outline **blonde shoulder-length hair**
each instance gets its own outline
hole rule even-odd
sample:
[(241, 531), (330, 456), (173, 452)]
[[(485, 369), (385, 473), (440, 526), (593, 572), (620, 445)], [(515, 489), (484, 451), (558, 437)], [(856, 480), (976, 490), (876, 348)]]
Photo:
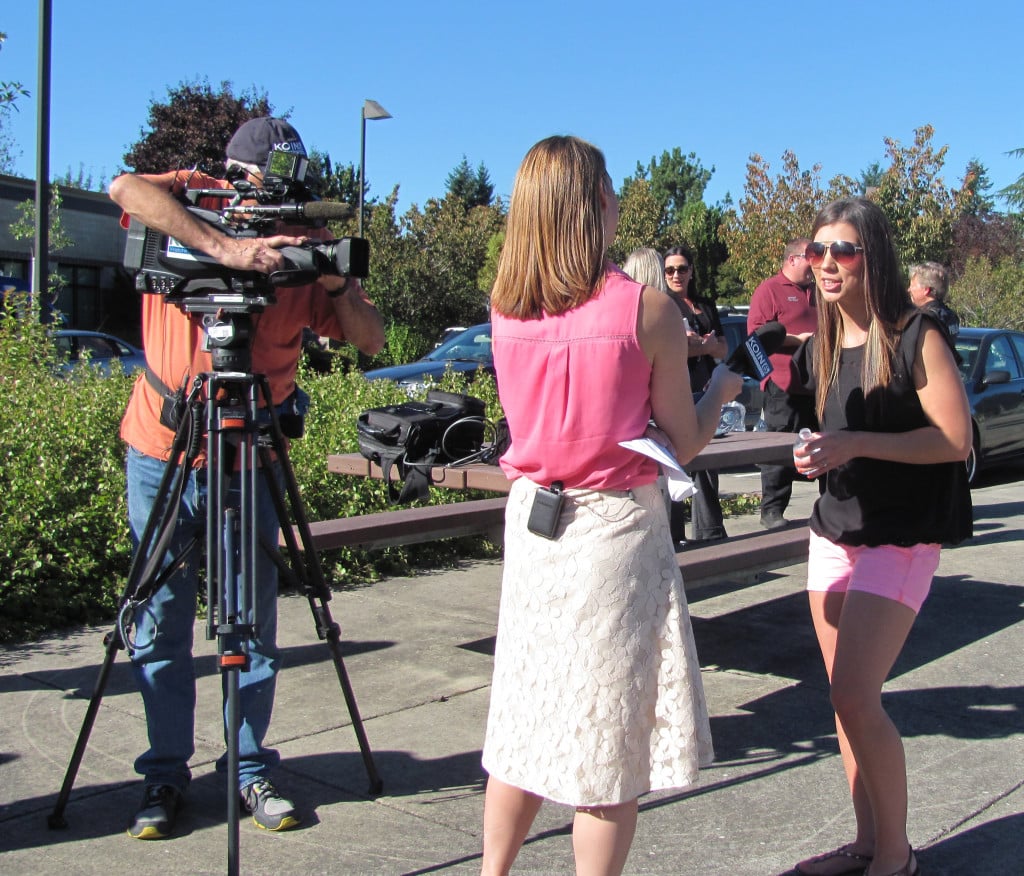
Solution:
[(535, 144), (527, 153), (517, 173), (511, 197), (504, 244), (491, 297), (491, 307), (500, 314), (522, 320), (563, 313), (584, 303), (600, 289), (604, 274), (604, 262), (606, 246), (602, 197), (613, 195), (603, 153), (593, 145), (573, 136), (552, 136)]
[(636, 281), (659, 290), (666, 294), (671, 294), (666, 284), (664, 260), (660, 253), (655, 248), (641, 248), (631, 252), (622, 266), (623, 272)]

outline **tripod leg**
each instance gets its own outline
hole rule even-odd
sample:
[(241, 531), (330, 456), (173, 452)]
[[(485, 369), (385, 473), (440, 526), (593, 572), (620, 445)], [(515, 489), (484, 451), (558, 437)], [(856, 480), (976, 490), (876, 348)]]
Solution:
[[(319, 638), (327, 642), (350, 717), (370, 784), (369, 793), (374, 796), (381, 792), (383, 784), (376, 767), (341, 652), (341, 628), (334, 620), (327, 604), (331, 597), (317, 551), (313, 544), (307, 516), (280, 426), (269, 397), (269, 388), (264, 377), (261, 384), (271, 415), (270, 440), (284, 479), (285, 492), (303, 543), (303, 552), (299, 551), (289, 519), (288, 508), (276, 484), (272, 485), (271, 492), (289, 555), (290, 567), (287, 577), (298, 585), (307, 598)], [(261, 442), (259, 446), (261, 464), (268, 470), (273, 463), (270, 452)], [(264, 550), (282, 566), (276, 545), (264, 545)]]
[[(256, 601), (252, 543), (255, 538), (254, 479), (248, 477), (256, 459), (251, 432), (255, 410), (254, 399), (250, 398), (248, 408), (243, 408), (235, 397), (233, 407), (211, 403), (208, 415), (207, 583), (210, 606), (207, 628), (207, 638), (217, 637), (219, 666), (225, 691), (225, 731), (227, 770), (228, 876), (238, 876), (240, 855), (240, 798), (239, 794), (241, 706), (240, 673), (249, 668), (249, 646), (253, 633), (252, 614)], [(241, 464), (237, 508), (228, 499), (228, 486), (236, 457)]]
[(126, 646), (122, 624), (126, 609), (141, 598), (146, 598), (162, 585), (171, 572), (180, 564), (193, 545), (188, 546), (162, 571), (158, 571), (153, 564), (163, 553), (173, 531), (178, 494), (190, 461), (189, 454), (184, 452), (188, 438), (187, 424), (183, 423), (176, 434), (169, 459), (179, 461), (168, 465), (158, 487), (158, 497), (135, 550), (126, 585), (119, 602), (119, 625), (109, 632), (104, 640), (105, 654), (65, 775), (54, 809), (47, 818), (50, 829), (67, 828), (64, 813), (94, 725), (117, 653)]
[(117, 652), (124, 646), (118, 630), (113, 630), (106, 638), (106, 654), (97, 679), (76, 744), (71, 757), (59, 795), (53, 810), (48, 817), (48, 824), (51, 829), (67, 828), (64, 812), (94, 724)]
[(237, 668), (221, 668), (226, 673), (228, 719), (228, 743), (227, 816), (229, 833), (228, 840), (228, 876), (236, 876), (239, 872), (240, 846), (240, 798), (238, 789), (239, 757), (238, 731), (241, 721), (240, 715), (239, 672)]
[(329, 609), (325, 603), (321, 603), (318, 609), (311, 594), (307, 598), (317, 624), (319, 637), (327, 641), (339, 680), (340, 685), (352, 722), (369, 781), (369, 793), (374, 796), (380, 794), (383, 788), (383, 782), (377, 770), (347, 672), (342, 657), (340, 627), (331, 617)]

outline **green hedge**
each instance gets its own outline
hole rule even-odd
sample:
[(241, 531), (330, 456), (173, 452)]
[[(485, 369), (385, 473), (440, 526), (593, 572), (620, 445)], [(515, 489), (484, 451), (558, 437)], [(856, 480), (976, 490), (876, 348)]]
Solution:
[[(23, 640), (46, 630), (111, 620), (121, 597), (131, 557), (125, 497), (124, 445), (118, 437), (119, 423), (131, 391), (132, 379), (118, 375), (104, 377), (87, 368), (71, 379), (54, 375), (53, 350), (44, 328), (0, 311), (0, 490), (0, 641)], [(363, 409), (405, 399), (404, 393), (386, 381), (368, 382), (357, 372), (320, 375), (304, 369), (299, 380), (313, 400), (304, 438), (292, 442), (290, 457), (311, 520), (374, 512), (389, 507), (381, 482), (343, 477), (326, 472), (328, 453), (356, 451), (355, 419)], [(480, 539), (462, 539), (430, 545), (375, 551), (337, 551), (323, 557), (331, 586), (353, 585), (377, 578), (381, 573), (408, 572), (417, 566), (456, 562), (466, 556), (494, 556), (497, 549)], [(497, 411), (493, 381), (485, 377), (473, 389)], [(436, 490), (433, 503), (473, 497), (470, 493), (451, 494)], [(451, 377), (445, 387), (459, 392), (466, 386), (461, 378)]]

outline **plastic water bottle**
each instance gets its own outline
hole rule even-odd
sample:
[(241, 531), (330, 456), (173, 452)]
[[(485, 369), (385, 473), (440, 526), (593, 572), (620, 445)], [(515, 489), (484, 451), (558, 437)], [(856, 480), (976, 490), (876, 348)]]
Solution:
[(803, 448), (806, 444), (813, 436), (813, 432), (809, 428), (805, 427), (799, 431), (794, 447), (794, 461), (795, 459), (795, 451)]

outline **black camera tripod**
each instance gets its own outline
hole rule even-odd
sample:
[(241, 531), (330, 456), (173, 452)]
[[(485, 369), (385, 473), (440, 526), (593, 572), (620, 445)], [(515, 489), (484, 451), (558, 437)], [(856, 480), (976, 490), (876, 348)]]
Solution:
[[(239, 673), (249, 667), (249, 643), (258, 630), (260, 618), (255, 616), (255, 568), (260, 549), (275, 563), (282, 578), (307, 596), (319, 638), (328, 644), (368, 775), (371, 795), (377, 795), (382, 788), (341, 653), (339, 625), (333, 620), (327, 603), (331, 597), (311, 535), (281, 426), (266, 377), (249, 372), (249, 352), (214, 350), (214, 371), (195, 377), (187, 406), (190, 415), (182, 416), (154, 504), (139, 542), (121, 598), (117, 626), (103, 638), (106, 652), (56, 804), (48, 819), (50, 828), (66, 827), (65, 810), (117, 652), (130, 646), (134, 615), (199, 545), (196, 536), (166, 566), (164, 561), (175, 527), (181, 493), (200, 448), (203, 431), (207, 436), (208, 485), (206, 531), (207, 639), (218, 639), (218, 664), (227, 681), (227, 759), (228, 873), (238, 874), (239, 818)], [(277, 545), (261, 542), (256, 522), (258, 481), (263, 470), (290, 559), (282, 559)], [(235, 508), (226, 499), (227, 488), (237, 465), (240, 481), (240, 497)], [(274, 461), (283, 474), (284, 492), (273, 474)], [(234, 318), (247, 325), (247, 313)], [(294, 533), (296, 529), (302, 542), (301, 552)], [(289, 520), (289, 509), (295, 520), (295, 530)], [(248, 340), (245, 328), (237, 334)]]

